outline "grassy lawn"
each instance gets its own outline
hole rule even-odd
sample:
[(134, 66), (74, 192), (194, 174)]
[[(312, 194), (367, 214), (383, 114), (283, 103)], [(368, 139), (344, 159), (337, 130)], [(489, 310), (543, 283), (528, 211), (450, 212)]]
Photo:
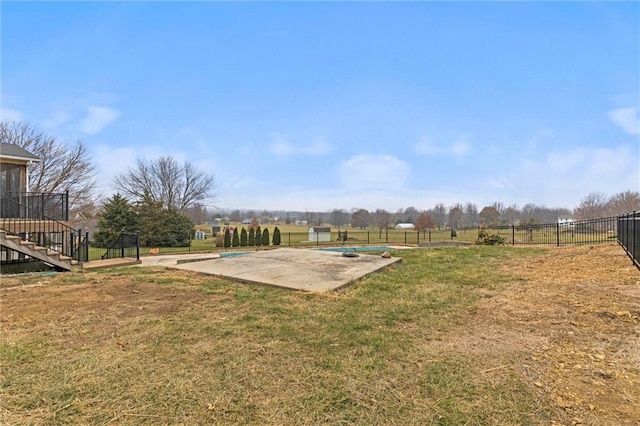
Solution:
[(547, 249), (515, 249), (507, 247), (475, 247), (468, 249), (401, 250), (391, 254), (403, 257), (403, 265), (369, 276), (338, 294), (313, 294), (239, 285), (212, 277), (158, 268), (126, 268), (79, 274), (59, 274), (53, 277), (24, 276), (17, 284), (40, 284), (46, 279), (46, 286), (4, 291), (0, 350), (1, 372), (0, 403), (3, 424), (294, 424), (550, 424), (551, 419), (571, 421), (550, 396), (540, 393), (523, 369), (511, 367), (525, 360), (522, 348), (484, 349), (466, 343), (458, 345), (462, 331), (474, 326), (469, 313), (477, 304), (520, 282), (518, 277), (504, 269), (505, 264), (534, 261), (547, 253)]

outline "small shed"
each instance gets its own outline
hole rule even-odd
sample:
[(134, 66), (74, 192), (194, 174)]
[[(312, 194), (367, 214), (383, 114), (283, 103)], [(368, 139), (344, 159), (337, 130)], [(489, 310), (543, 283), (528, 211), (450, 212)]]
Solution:
[(327, 242), (331, 241), (331, 232), (329, 227), (311, 226), (309, 229), (309, 241), (314, 242)]

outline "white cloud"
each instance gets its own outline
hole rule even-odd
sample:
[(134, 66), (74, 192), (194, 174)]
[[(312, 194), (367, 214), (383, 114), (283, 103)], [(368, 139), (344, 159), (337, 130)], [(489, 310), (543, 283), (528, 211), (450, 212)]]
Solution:
[(88, 134), (95, 134), (100, 132), (107, 126), (120, 117), (121, 113), (120, 111), (110, 108), (104, 107), (89, 106), (87, 109), (87, 116), (81, 123), (81, 131)]
[(269, 146), (269, 151), (273, 154), (279, 157), (287, 157), (293, 155), (295, 150), (293, 145), (289, 142), (278, 136)]
[(415, 152), (420, 155), (434, 155), (442, 153), (443, 151), (441, 148), (435, 145), (428, 140), (424, 139), (417, 143), (414, 147)]
[(311, 156), (328, 154), (332, 150), (332, 146), (322, 137), (316, 137), (307, 145), (296, 146), (296, 145), (289, 141), (283, 136), (277, 134), (272, 136), (273, 142), (269, 145), (268, 150), (276, 156), (284, 158), (295, 155), (311, 155)]
[(546, 165), (552, 173), (563, 174), (569, 173), (573, 169), (580, 166), (584, 166), (586, 159), (586, 153), (584, 149), (573, 149), (573, 150), (550, 152), (546, 158)]
[(57, 110), (48, 118), (44, 120), (42, 124), (47, 128), (51, 129), (55, 129), (58, 127), (67, 123), (72, 119), (72, 115), (65, 111), (61, 110)]
[(640, 118), (638, 115), (638, 109), (634, 107), (630, 107), (628, 108), (621, 108), (609, 111), (607, 115), (609, 119), (626, 133), (630, 135), (640, 135)]
[(491, 187), (502, 190), (505, 189), (510, 189), (514, 187), (514, 185), (510, 182), (508, 178), (501, 176), (499, 177), (488, 177), (486, 180), (487, 184)]
[(431, 156), (436, 155), (448, 155), (456, 157), (462, 157), (467, 155), (472, 151), (472, 146), (469, 142), (470, 136), (467, 134), (461, 134), (452, 143), (445, 145), (440, 145), (432, 143), (429, 139), (423, 139), (414, 146), (414, 151), (420, 155), (427, 155)]
[(18, 111), (13, 109), (5, 108), (0, 108), (0, 119), (9, 121), (10, 122), (18, 122), (23, 120), (23, 114)]
[(471, 150), (471, 146), (468, 141), (468, 137), (464, 136), (461, 136), (454, 142), (449, 151), (453, 155), (458, 157), (467, 155)]
[(332, 149), (332, 147), (325, 139), (320, 137), (315, 137), (310, 144), (302, 148), (302, 152), (311, 155), (324, 155), (330, 153)]
[(508, 174), (507, 179), (514, 184), (500, 189), (501, 180), (486, 180), (487, 185), (486, 194), (497, 188), (505, 191), (493, 197), (508, 202), (508, 197), (522, 203), (531, 202), (552, 206), (573, 207), (577, 205), (582, 197), (591, 192), (600, 192), (611, 194), (637, 188), (639, 183), (640, 173), (637, 150), (628, 144), (615, 147), (586, 147), (550, 152), (540, 161), (524, 160), (519, 167)]
[(410, 171), (410, 166), (406, 163), (393, 156), (387, 155), (363, 155), (353, 157), (340, 163), (337, 171), (342, 184), (347, 188), (368, 188), (377, 189), (381, 188), (394, 189), (403, 187), (409, 177)]

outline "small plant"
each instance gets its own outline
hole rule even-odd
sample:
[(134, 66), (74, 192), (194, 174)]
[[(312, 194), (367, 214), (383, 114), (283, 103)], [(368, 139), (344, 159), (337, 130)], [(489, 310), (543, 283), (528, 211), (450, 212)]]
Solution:
[(267, 228), (265, 228), (262, 233), (262, 245), (265, 246), (269, 246), (270, 239), (269, 236), (269, 232)]
[(478, 233), (478, 244), (485, 245), (505, 245), (505, 238), (499, 235), (490, 232), (485, 229), (481, 228)]

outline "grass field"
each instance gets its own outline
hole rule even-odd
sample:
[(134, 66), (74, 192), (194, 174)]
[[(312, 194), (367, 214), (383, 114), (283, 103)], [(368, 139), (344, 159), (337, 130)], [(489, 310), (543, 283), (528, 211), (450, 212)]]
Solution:
[[(126, 268), (79, 274), (36, 275), (3, 279), (0, 351), (1, 380), (0, 393), (1, 424), (44, 424), (123, 425), (152, 424), (399, 424), (576, 424), (576, 419), (587, 424), (618, 424), (640, 420), (640, 367), (633, 358), (615, 357), (629, 345), (638, 345), (640, 297), (637, 272), (618, 247), (609, 245), (604, 251), (498, 247), (402, 250), (391, 253), (403, 258), (402, 265), (371, 276), (336, 294), (312, 294), (238, 285), (208, 276), (159, 268)], [(573, 272), (571, 266), (578, 262), (602, 266), (603, 275)], [(583, 299), (571, 318), (560, 316), (580, 294)], [(606, 349), (586, 357), (606, 337)], [(608, 401), (587, 389), (608, 391)], [(539, 307), (522, 308), (522, 303), (540, 303)], [(557, 370), (560, 361), (569, 374)], [(586, 329), (603, 322), (603, 329)], [(593, 312), (593, 320), (579, 316)], [(556, 278), (547, 275), (556, 268)]]

